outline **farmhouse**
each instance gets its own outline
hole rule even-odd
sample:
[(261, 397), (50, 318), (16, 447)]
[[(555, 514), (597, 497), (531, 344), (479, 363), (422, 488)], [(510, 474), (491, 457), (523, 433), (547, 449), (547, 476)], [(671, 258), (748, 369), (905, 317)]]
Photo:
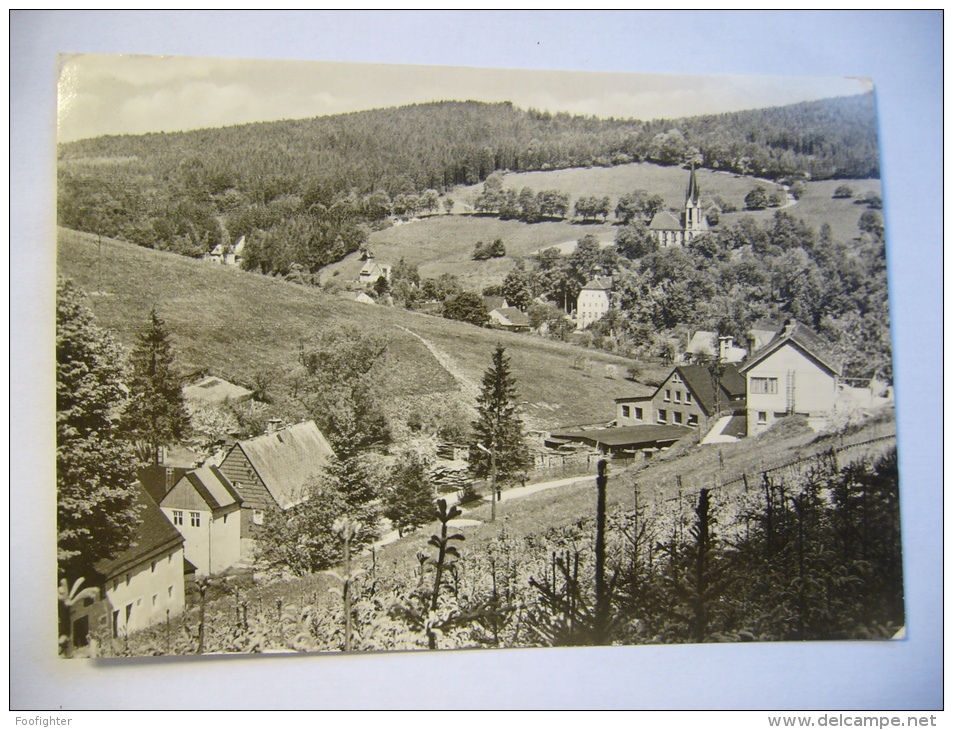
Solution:
[(490, 323), (494, 328), (517, 332), (523, 332), (531, 330), (530, 320), (528, 316), (517, 308), (509, 307), (503, 307), (492, 310), (489, 314)]
[(362, 256), (363, 264), (358, 276), (359, 283), (363, 285), (372, 285), (382, 278), (389, 281), (391, 273), (391, 266), (387, 264), (379, 264), (370, 252), (365, 251)]
[(241, 499), (234, 488), (217, 467), (204, 467), (189, 472), (182, 476), (160, 503), (163, 512), (185, 539), (185, 558), (195, 566), (197, 575), (217, 574), (238, 563), (240, 559), (240, 511)]
[(604, 277), (596, 276), (583, 287), (577, 298), (576, 318), (577, 326), (581, 329), (602, 318), (608, 311), (610, 307), (610, 297), (613, 286), (613, 281), (611, 277)]
[(751, 356), (739, 370), (746, 380), (747, 402), (747, 434), (752, 436), (764, 431), (779, 418), (792, 414), (801, 414), (811, 418), (824, 419), (834, 410), (841, 368), (832, 353), (830, 345), (805, 325), (798, 322), (788, 322), (769, 343)]
[(316, 476), (333, 455), (332, 448), (313, 421), (309, 421), (280, 429), (276, 423), (267, 434), (236, 443), (229, 451), (219, 467), (222, 474), (231, 483), (241, 500), (241, 559), (248, 562), (253, 556), (255, 539), (263, 524), (265, 511), (274, 507), (286, 509), (302, 501), (302, 491), (312, 477)]
[(115, 638), (176, 616), (183, 611), (185, 603), (183, 538), (140, 484), (135, 483), (140, 522), (135, 531), (131, 546), (114, 558), (98, 562), (94, 567), (97, 575), (86, 587), (98, 588), (98, 597), (88, 598), (73, 607), (70, 616), (73, 646), (86, 646), (91, 629), (108, 630)]
[(208, 376), (190, 385), (184, 386), (182, 390), (183, 398), (189, 403), (204, 405), (216, 405), (223, 404), (227, 401), (236, 402), (246, 401), (252, 397), (252, 391), (238, 385), (229, 382), (216, 376)]
[(639, 395), (616, 398), (617, 412), (616, 425), (621, 427), (648, 424), (672, 425), (708, 428), (717, 415), (744, 409), (745, 382), (734, 364), (723, 364), (724, 371), (719, 378), (714, 377), (709, 367), (698, 364), (677, 366), (651, 396)]
[(707, 331), (696, 331), (692, 336), (686, 349), (684, 357), (688, 364), (706, 362), (716, 359), (720, 362), (731, 363), (737, 363), (742, 361), (746, 355), (747, 351), (734, 345), (734, 338), (727, 336), (719, 337), (716, 333)]
[(708, 220), (700, 203), (699, 188), (697, 184), (694, 166), (692, 166), (686, 196), (684, 211), (677, 218), (673, 213), (666, 211), (660, 211), (656, 213), (649, 225), (649, 231), (656, 239), (660, 247), (677, 246), (684, 246), (691, 242), (696, 236), (707, 233), (710, 229)]

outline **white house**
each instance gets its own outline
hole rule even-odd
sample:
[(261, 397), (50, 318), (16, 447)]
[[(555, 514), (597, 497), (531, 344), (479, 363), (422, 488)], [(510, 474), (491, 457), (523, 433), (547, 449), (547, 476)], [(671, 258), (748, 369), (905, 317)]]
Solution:
[(602, 318), (608, 311), (610, 307), (610, 297), (613, 285), (612, 278), (596, 276), (582, 288), (577, 298), (577, 305), (575, 317), (577, 326), (581, 329)]
[(240, 511), (241, 499), (231, 484), (216, 467), (203, 467), (185, 474), (162, 500), (159, 507), (185, 539), (185, 558), (195, 566), (197, 575), (208, 575), (217, 574), (238, 563), (241, 557), (241, 518)]
[(841, 368), (832, 355), (830, 345), (802, 323), (792, 322), (786, 324), (766, 346), (752, 355), (739, 370), (746, 380), (747, 434), (752, 436), (764, 431), (779, 418), (792, 414), (800, 414), (813, 418), (825, 418), (833, 411), (838, 394), (838, 379), (841, 374)]
[(391, 267), (389, 264), (379, 264), (369, 252), (365, 252), (362, 256), (363, 264), (358, 276), (359, 283), (363, 285), (373, 285), (380, 278), (390, 281)]
[(107, 631), (116, 638), (178, 615), (184, 610), (185, 603), (183, 538), (144, 489), (136, 483), (140, 522), (134, 533), (132, 545), (114, 558), (100, 561), (94, 567), (97, 575), (83, 586), (99, 588), (99, 595), (74, 606), (70, 615), (73, 645), (77, 647), (86, 646), (91, 631)]

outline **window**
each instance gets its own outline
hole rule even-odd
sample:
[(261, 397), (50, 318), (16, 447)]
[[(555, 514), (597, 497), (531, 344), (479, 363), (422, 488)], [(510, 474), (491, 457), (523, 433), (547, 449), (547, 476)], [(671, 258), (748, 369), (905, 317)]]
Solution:
[(629, 418), (630, 416), (630, 407), (624, 404), (621, 408), (622, 417), (625, 418)]
[(634, 407), (635, 418), (640, 420), (644, 418), (644, 413), (643, 409), (639, 407)]
[(657, 419), (659, 423), (667, 423), (667, 411), (663, 409), (659, 409), (658, 414), (658, 419)]
[(673, 383), (681, 383), (683, 382), (679, 374), (677, 372), (672, 374), (671, 381)]
[(673, 422), (676, 424), (683, 424), (683, 413), (675, 411), (677, 412), (673, 412)]
[(681, 392), (679, 391), (675, 391), (674, 396), (674, 402), (677, 403), (681, 403)]
[(765, 412), (760, 412), (759, 410), (758, 415), (758, 424), (761, 425), (765, 425), (767, 422), (767, 413)]
[(199, 527), (201, 524), (200, 512), (190, 511), (191, 526), (195, 527)]
[(154, 608), (157, 604), (157, 600), (158, 594), (153, 594), (152, 599), (152, 604)]
[(179, 526), (184, 524), (183, 515), (183, 510), (172, 510), (173, 520), (173, 524)]
[(125, 585), (128, 586), (129, 586), (130, 582), (130, 575), (128, 572), (125, 576)]
[(669, 390), (665, 390), (664, 395), (664, 401), (669, 402), (671, 399), (671, 391)]
[(253, 512), (253, 523), (258, 525), (262, 525), (264, 521), (264, 510), (254, 509)]
[(168, 592), (168, 597), (171, 599), (173, 596), (173, 592), (174, 586), (170, 585), (167, 590)]
[(686, 391), (684, 394), (684, 401), (687, 405), (692, 403), (692, 397), (691, 393)]
[(753, 394), (778, 394), (778, 378), (752, 377), (750, 381), (750, 392)]
[(151, 572), (154, 573), (156, 569), (157, 563), (156, 561), (152, 561), (151, 564)]
[(698, 426), (698, 416), (695, 414), (689, 414), (687, 420), (687, 426)]

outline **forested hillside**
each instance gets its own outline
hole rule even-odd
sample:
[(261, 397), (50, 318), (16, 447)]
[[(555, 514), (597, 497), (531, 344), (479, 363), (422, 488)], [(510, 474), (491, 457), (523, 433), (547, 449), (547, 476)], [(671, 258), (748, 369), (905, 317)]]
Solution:
[(255, 234), (248, 260), (251, 267), (284, 275), (295, 264), (313, 272), (355, 250), (391, 215), (410, 215), (437, 210), (439, 196), (456, 185), (480, 183), (496, 170), (526, 171), (588, 166), (611, 166), (643, 160), (668, 165), (690, 161), (709, 168), (780, 179), (807, 175), (813, 179), (879, 176), (873, 95), (863, 95), (769, 109), (675, 120), (644, 121), (595, 118), (518, 109), (509, 103), (439, 102), (302, 120), (262, 123), (178, 133), (95, 138), (59, 146), (58, 224), (127, 240), (143, 246), (200, 257), (219, 243), (232, 243), (241, 235)]

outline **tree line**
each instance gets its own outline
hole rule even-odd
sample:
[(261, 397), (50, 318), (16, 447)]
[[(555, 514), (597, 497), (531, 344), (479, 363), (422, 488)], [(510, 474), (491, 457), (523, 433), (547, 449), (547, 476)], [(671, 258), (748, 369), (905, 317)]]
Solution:
[[(871, 94), (763, 110), (668, 121), (616, 120), (517, 109), (510, 103), (439, 102), (302, 120), (253, 124), (190, 132), (102, 137), (59, 145), (57, 210), (59, 225), (191, 256), (201, 256), (217, 245), (250, 236), (257, 269), (285, 274), (292, 261), (312, 271), (357, 249), (365, 235), (389, 217), (434, 211), (438, 197), (456, 185), (480, 183), (498, 172), (618, 165), (639, 160), (667, 164), (695, 163), (711, 168), (780, 179), (878, 176), (876, 126)], [(569, 201), (559, 191), (494, 191), (481, 204), (502, 216), (531, 221), (567, 215)], [(589, 221), (609, 214), (599, 199), (578, 201), (576, 214)]]

